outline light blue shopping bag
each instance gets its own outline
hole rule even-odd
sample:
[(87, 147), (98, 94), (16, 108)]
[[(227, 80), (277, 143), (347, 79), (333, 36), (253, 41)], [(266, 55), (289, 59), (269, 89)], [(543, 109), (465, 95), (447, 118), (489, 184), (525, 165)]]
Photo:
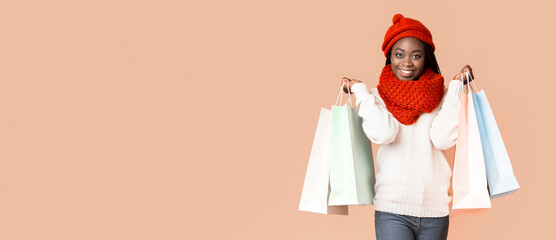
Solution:
[(484, 90), (477, 93), (475, 93), (477, 90), (475, 86), (475, 91), (473, 94), (474, 103), (476, 110), (477, 122), (478, 122), (482, 145), (490, 195), (491, 199), (507, 195), (516, 192), (520, 187), (515, 177), (508, 153), (502, 138), (492, 110), (489, 103)]

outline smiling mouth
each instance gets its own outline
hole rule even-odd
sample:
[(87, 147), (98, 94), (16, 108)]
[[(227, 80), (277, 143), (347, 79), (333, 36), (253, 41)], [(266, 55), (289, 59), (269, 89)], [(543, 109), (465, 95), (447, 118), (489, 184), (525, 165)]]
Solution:
[(403, 76), (407, 77), (412, 75), (412, 74), (415, 70), (408, 71), (400, 69), (399, 69), (402, 74), (402, 76)]

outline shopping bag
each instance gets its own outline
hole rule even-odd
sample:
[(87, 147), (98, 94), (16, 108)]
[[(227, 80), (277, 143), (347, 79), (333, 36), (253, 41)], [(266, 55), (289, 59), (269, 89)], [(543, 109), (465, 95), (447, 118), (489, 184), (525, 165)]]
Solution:
[(348, 215), (348, 206), (328, 206), (328, 199), (330, 191), (329, 180), (329, 171), (330, 165), (329, 156), (331, 111), (322, 107), (311, 151), (307, 168), (300, 202), (298, 210), (303, 211), (325, 214)]
[(469, 89), (469, 84), (467, 84), (467, 94), (465, 94), (464, 87), (462, 87), (459, 117), (458, 134), (452, 179), (453, 197), (452, 209), (486, 209), (491, 208), (491, 204), (487, 186), (487, 180), (481, 141), (474, 105), (473, 98)]
[(476, 94), (477, 89), (475, 85), (475, 90), (472, 94), (477, 115), (476, 115), (480, 133), (482, 145), (489, 191), (491, 199), (507, 195), (516, 192), (520, 187), (514, 174), (507, 150), (504, 143), (493, 113), (485, 93), (483, 89)]
[[(358, 115), (358, 109), (352, 108), (353, 104), (351, 100), (351, 92), (345, 105), (338, 107), (338, 99), (332, 107), (331, 115), (330, 178), (330, 184), (331, 190), (330, 194), (329, 205), (368, 205), (373, 204), (375, 177), (374, 166), (370, 141), (366, 136), (362, 128), (362, 119)], [(342, 88), (339, 97), (341, 103)]]

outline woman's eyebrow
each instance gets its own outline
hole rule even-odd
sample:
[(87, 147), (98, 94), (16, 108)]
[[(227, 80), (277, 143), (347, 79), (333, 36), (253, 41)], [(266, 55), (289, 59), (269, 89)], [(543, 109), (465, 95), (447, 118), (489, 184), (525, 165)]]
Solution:
[[(397, 47), (399, 48), (395, 48), (395, 50), (399, 50), (403, 52), (405, 52), (405, 50), (401, 48)], [(418, 49), (413, 51), (411, 52), (413, 53), (418, 52), (422, 52), (422, 51)]]

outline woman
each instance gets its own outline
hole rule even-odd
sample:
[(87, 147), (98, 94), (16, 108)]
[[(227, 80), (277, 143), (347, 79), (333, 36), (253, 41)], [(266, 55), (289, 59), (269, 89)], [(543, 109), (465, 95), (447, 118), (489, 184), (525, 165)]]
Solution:
[(376, 158), (377, 167), (374, 204), (375, 208), (375, 225), (377, 240), (394, 239), (398, 240), (411, 239), (447, 239), (451, 196), (448, 192), (450, 187), (451, 170), (444, 155), (445, 150), (455, 145), (457, 139), (459, 103), (463, 80), (467, 84), (466, 71), (473, 77), (471, 67), (467, 65), (449, 83), (449, 88), (444, 88), (444, 81), (434, 55), (435, 46), (430, 31), (419, 21), (396, 14), (393, 18), (393, 24), (386, 33), (382, 47), (387, 60), (379, 79), (379, 84), (369, 92), (365, 84), (358, 80), (346, 78), (342, 78), (342, 84), (346, 84), (345, 92), (348, 86), (356, 97), (356, 104), (359, 108), (358, 114), (363, 120), (363, 130), (371, 141), (380, 145)]

